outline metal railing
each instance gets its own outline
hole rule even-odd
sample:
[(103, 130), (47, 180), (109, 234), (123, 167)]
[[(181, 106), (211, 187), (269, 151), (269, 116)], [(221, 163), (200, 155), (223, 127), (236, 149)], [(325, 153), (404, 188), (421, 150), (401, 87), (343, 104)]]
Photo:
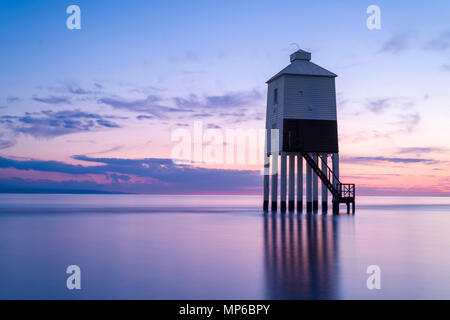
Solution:
[(320, 159), (321, 160), (323, 165), (325, 165), (327, 170), (327, 179), (335, 185), (341, 184), (341, 183), (337, 176), (333, 173), (332, 169), (328, 166), (327, 162), (325, 161), (321, 155), (322, 154), (317, 153), (318, 159)]
[[(330, 192), (339, 200), (354, 200), (355, 196), (355, 184), (347, 184), (341, 183), (337, 176), (333, 172), (327, 163), (319, 153), (313, 153), (319, 157), (317, 163), (307, 152), (302, 152), (303, 156), (316, 173), (327, 186)], [(322, 165), (324, 165), (326, 169), (326, 173), (323, 172), (321, 167), (319, 167), (319, 161), (322, 161)]]
[(339, 190), (341, 198), (350, 198), (354, 199), (355, 197), (355, 184), (342, 184), (342, 182), (339, 186)]

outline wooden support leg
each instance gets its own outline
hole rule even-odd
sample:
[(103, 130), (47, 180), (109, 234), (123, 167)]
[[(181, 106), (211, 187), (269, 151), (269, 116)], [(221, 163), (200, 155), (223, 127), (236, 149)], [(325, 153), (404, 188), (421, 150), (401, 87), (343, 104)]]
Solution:
[(281, 174), (280, 181), (280, 208), (281, 212), (285, 212), (286, 211), (287, 181), (287, 154), (284, 152), (282, 152), (281, 157), (281, 167), (280, 176)]
[(278, 154), (272, 154), (272, 179), (271, 200), (271, 210), (273, 211), (277, 211), (277, 201), (278, 195), (277, 197), (278, 185)]
[[(317, 211), (318, 209), (318, 177), (317, 175), (313, 170), (312, 175), (313, 173), (312, 179), (313, 205), (313, 211)], [(313, 158), (315, 163), (318, 164), (318, 155), (314, 153)]]
[(288, 156), (289, 160), (289, 183), (288, 188), (289, 186), (288, 195), (288, 210), (292, 212), (295, 208), (295, 154), (291, 154)]
[[(321, 199), (322, 197), (322, 209), (323, 213), (327, 213), (328, 209), (328, 190), (324, 181), (322, 181), (321, 188), (322, 194)], [(321, 168), (322, 172), (326, 177), (327, 174), (327, 154), (322, 154)]]
[(298, 154), (297, 157), (297, 212), (302, 212), (303, 204), (303, 158), (301, 154)]
[(306, 163), (306, 188), (307, 208), (307, 212), (311, 212), (312, 210), (312, 168), (308, 165), (310, 164)]
[(339, 214), (339, 203), (335, 200), (333, 199), (332, 203), (333, 209), (333, 214), (335, 215)]
[[(269, 201), (269, 186), (270, 162), (268, 162), (268, 163), (264, 165), (264, 192), (263, 209), (264, 211), (268, 211)], [(270, 157), (268, 160), (270, 161)]]

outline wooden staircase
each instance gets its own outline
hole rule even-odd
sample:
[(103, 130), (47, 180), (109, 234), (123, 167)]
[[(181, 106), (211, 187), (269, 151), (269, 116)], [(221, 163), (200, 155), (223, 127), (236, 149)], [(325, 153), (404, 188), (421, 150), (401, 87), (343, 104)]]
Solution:
[[(333, 172), (328, 166), (326, 162), (319, 153), (313, 153), (301, 152), (301, 154), (304, 158), (310, 167), (311, 167), (333, 196), (333, 210), (336, 214), (339, 210), (339, 204), (344, 202), (347, 206), (347, 213), (351, 212), (350, 211), (350, 204), (352, 204), (352, 208), (353, 214), (355, 211), (355, 184), (347, 184), (341, 183), (337, 177)], [(319, 166), (319, 162), (323, 162), (321, 164), (326, 167), (326, 172), (323, 172)], [(318, 162), (317, 163), (311, 155), (317, 155)]]

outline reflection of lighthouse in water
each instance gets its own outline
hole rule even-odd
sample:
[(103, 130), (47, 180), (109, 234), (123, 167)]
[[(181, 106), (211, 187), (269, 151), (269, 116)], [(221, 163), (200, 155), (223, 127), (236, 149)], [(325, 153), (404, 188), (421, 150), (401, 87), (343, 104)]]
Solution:
[(311, 215), (304, 216), (286, 215), (281, 216), (266, 214), (264, 218), (264, 238), (266, 278), (269, 299), (332, 299), (337, 297), (337, 268), (336, 264), (337, 258), (337, 222), (336, 217)]

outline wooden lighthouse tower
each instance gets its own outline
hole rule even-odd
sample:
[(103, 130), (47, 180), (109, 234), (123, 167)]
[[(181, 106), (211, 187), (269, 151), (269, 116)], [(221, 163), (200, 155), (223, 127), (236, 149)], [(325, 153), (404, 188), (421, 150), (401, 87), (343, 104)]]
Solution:
[[(339, 213), (339, 203), (346, 203), (349, 214), (351, 204), (353, 213), (355, 209), (355, 184), (342, 184), (339, 179), (339, 152), (335, 81), (337, 75), (311, 62), (311, 53), (299, 50), (290, 55), (290, 64), (267, 81), (268, 86), (266, 120), (266, 150), (269, 160), (265, 167), (272, 166), (271, 175), (264, 175), (264, 209), (269, 210), (269, 181), (271, 177), (271, 210), (277, 210), (278, 196), (278, 184), (280, 188), (280, 210), (285, 212), (287, 203), (289, 211), (293, 211), (297, 203), (297, 211), (301, 212), (303, 208), (303, 198), (306, 194), (306, 208), (308, 212), (319, 210), (319, 179), (321, 183), (321, 208), (325, 213), (328, 209), (328, 193), (331, 193), (334, 213)], [(275, 129), (278, 129), (279, 150), (271, 150)], [(304, 191), (304, 171), (306, 176), (306, 191)], [(329, 167), (329, 157), (331, 162)]]

